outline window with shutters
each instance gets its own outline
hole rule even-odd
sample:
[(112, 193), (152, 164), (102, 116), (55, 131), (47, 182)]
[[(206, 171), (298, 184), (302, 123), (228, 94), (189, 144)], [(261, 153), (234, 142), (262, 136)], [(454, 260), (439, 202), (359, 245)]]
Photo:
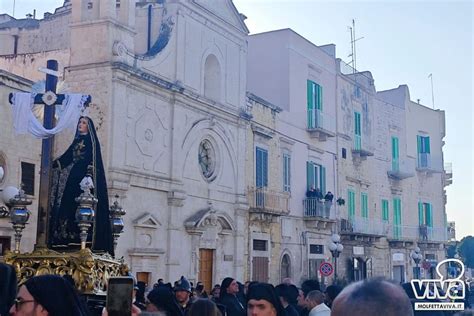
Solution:
[(399, 170), (399, 141), (397, 137), (393, 137), (391, 138), (392, 150), (392, 171), (394, 172), (398, 172)]
[(419, 219), (419, 223), (420, 225), (424, 225), (428, 227), (433, 227), (433, 220), (432, 205), (429, 203), (422, 202), (418, 202)]
[(30, 163), (25, 162), (21, 162), (21, 184), (22, 182), (24, 193), (30, 195), (34, 195), (35, 179), (35, 165)]
[(291, 192), (291, 156), (288, 154), (283, 154), (283, 191), (286, 192)]
[(323, 166), (310, 161), (308, 161), (307, 164), (307, 188), (308, 192), (311, 188), (319, 188), (320, 190), (322, 195), (324, 196), (326, 192), (326, 170)]
[(368, 197), (367, 193), (361, 193), (361, 216), (365, 218), (368, 218)]
[(389, 201), (384, 199), (382, 201), (382, 220), (387, 221), (389, 221)]
[(258, 147), (256, 147), (256, 187), (258, 188), (267, 187), (268, 185), (268, 151), (262, 148)]
[(362, 144), (361, 133), (361, 114), (358, 112), (354, 112), (354, 149), (356, 150), (360, 150), (362, 149), (361, 142)]
[(315, 128), (322, 127), (322, 121), (323, 117), (322, 113), (323, 109), (323, 91), (322, 86), (310, 80), (307, 80), (307, 127), (310, 129)]
[(402, 228), (401, 224), (402, 222), (401, 215), (402, 217), (401, 210), (401, 202), (400, 198), (394, 198), (393, 201), (393, 226), (394, 238), (401, 238), (402, 236)]
[(253, 239), (253, 250), (258, 251), (267, 251), (267, 240)]
[(269, 258), (267, 257), (253, 257), (252, 260), (252, 281), (264, 282), (264, 283), (268, 282), (269, 276), (268, 269), (269, 271)]
[(353, 220), (355, 215), (355, 193), (353, 190), (349, 189), (348, 192), (348, 212), (349, 220)]
[(423, 136), (417, 135), (417, 142), (418, 164), (418, 168), (428, 168), (431, 166), (430, 147), (430, 137), (428, 136)]

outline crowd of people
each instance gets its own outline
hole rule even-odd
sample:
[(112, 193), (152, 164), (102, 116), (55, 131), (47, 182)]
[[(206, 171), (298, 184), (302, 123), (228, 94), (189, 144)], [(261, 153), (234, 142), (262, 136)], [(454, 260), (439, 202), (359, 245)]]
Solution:
[[(165, 283), (161, 278), (146, 294), (143, 287), (135, 287), (132, 300), (133, 304), (131, 315), (180, 316), (340, 316), (348, 315), (353, 316), (397, 316), (426, 315), (441, 316), (454, 315), (452, 312), (434, 311), (414, 311), (415, 296), (409, 283), (400, 285), (381, 278), (375, 278), (352, 283), (344, 288), (337, 285), (329, 285), (323, 291), (318, 280), (305, 280), (299, 288), (288, 279), (276, 286), (267, 283), (255, 282), (247, 282), (243, 284), (231, 277), (225, 278), (208, 293), (204, 290), (204, 286), (200, 281), (195, 286), (184, 277), (173, 283)], [(92, 315), (85, 302), (74, 287), (72, 279), (53, 275), (34, 276), (17, 289), (15, 273), (12, 267), (0, 264), (0, 316), (10, 315), (23, 316), (31, 315), (54, 316), (83, 316)], [(471, 311), (464, 311), (456, 315), (474, 315)], [(109, 316), (105, 307), (101, 315)]]

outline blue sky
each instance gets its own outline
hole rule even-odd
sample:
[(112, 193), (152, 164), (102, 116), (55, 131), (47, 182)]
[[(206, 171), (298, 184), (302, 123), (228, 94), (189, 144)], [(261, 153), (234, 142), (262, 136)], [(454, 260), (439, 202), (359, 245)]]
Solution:
[[(332, 43), (336, 44), (336, 56), (347, 62), (350, 51), (350, 34), (347, 27), (351, 25), (352, 18), (356, 20), (356, 37), (365, 37), (357, 42), (357, 69), (371, 71), (378, 91), (394, 88), (401, 84), (408, 84), (412, 100), (421, 99), (420, 103), (432, 107), (431, 82), (427, 75), (433, 73), (435, 107), (446, 111), (445, 162), (453, 162), (454, 183), (447, 188), (448, 200), (447, 208), (448, 220), (456, 220), (458, 240), (467, 234), (474, 235), (474, 199), (473, 160), (474, 156), (473, 65), (473, 35), (474, 5), (470, 0), (462, 1), (424, 1), (388, 0), (374, 1), (264, 0), (233, 0), (237, 9), (248, 17), (246, 23), (252, 34), (276, 29), (291, 28), (317, 45)], [(37, 17), (41, 17), (44, 11), (53, 12), (55, 7), (62, 6), (63, 0), (16, 0), (15, 17), (20, 18), (36, 9)], [(0, 13), (12, 13), (13, 0), (0, 0)]]

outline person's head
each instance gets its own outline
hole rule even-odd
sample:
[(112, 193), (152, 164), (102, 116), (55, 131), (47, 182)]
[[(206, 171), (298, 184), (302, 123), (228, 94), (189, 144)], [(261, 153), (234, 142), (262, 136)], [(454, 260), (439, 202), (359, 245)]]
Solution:
[(318, 305), (322, 304), (324, 302), (325, 296), (322, 292), (317, 290), (312, 290), (314, 291), (309, 292), (306, 297), (306, 303), (307, 309), (311, 310), (312, 309)]
[(308, 279), (303, 282), (301, 286), (301, 289), (304, 293), (305, 299), (307, 295), (307, 294), (312, 291), (315, 290), (320, 290), (320, 285), (318, 280), (312, 279)]
[(203, 316), (201, 315), (210, 316), (221, 316), (221, 314), (215, 303), (211, 300), (205, 299), (198, 299), (192, 304), (188, 314), (186, 315), (191, 316)]
[(285, 311), (276, 293), (275, 289), (272, 284), (262, 283), (258, 283), (256, 284), (252, 284), (249, 288), (247, 299), (247, 316), (281, 316), (286, 315)]
[(213, 299), (219, 299), (220, 295), (220, 287), (214, 287), (211, 292), (211, 295)]
[(296, 303), (297, 295), (298, 297), (298, 292), (297, 288), (293, 285), (285, 284), (287, 283), (283, 283), (275, 287), (275, 290), (280, 299), (280, 300), (285, 309), (287, 305)]
[(164, 284), (164, 280), (161, 278), (159, 278), (157, 282), (159, 284)]
[(400, 286), (394, 284), (382, 279), (377, 278), (357, 282), (352, 284), (347, 287), (337, 296), (332, 305), (332, 309), (331, 316), (338, 316), (346, 315), (357, 316), (379, 316), (382, 310), (384, 316), (396, 316), (400, 315), (413, 316), (413, 311), (411, 303), (408, 297)]
[(337, 285), (330, 285), (326, 288), (325, 293), (325, 304), (330, 307), (331, 307), (332, 303), (342, 290), (342, 287)]
[(80, 316), (87, 315), (86, 309), (80, 300), (75, 290), (68, 281), (57, 275), (44, 275), (34, 277), (29, 279), (21, 286), (14, 304), (10, 310), (10, 315), (19, 316), (59, 316), (63, 315)]
[(77, 128), (78, 133), (82, 135), (84, 135), (88, 133), (88, 126), (89, 120), (88, 118), (83, 116), (84, 117), (80, 117)]
[(191, 285), (187, 279), (183, 276), (177, 282), (174, 289), (177, 302), (182, 305), (186, 305), (188, 302), (190, 297), (191, 291), (192, 293)]
[(306, 308), (306, 304), (305, 297), (303, 290), (299, 289), (298, 288), (297, 305), (302, 308)]
[(179, 312), (179, 308), (178, 308), (174, 294), (173, 294), (171, 285), (171, 283), (163, 284), (159, 285), (152, 290), (148, 293), (147, 298), (146, 310), (149, 312), (158, 312), (163, 311), (174, 315), (173, 313)]
[(8, 315), (8, 312), (14, 301), (16, 297), (17, 293), (17, 281), (15, 269), (14, 270), (13, 266), (2, 263), (0, 263), (0, 315)]
[(238, 281), (232, 278), (228, 277), (224, 279), (221, 284), (220, 295), (221, 297), (227, 295), (236, 295), (239, 291)]

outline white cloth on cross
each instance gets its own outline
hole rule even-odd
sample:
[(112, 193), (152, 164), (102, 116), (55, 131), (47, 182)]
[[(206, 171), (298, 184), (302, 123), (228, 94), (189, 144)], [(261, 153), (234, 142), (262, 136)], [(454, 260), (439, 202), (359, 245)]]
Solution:
[(36, 94), (37, 93), (14, 93), (12, 98), (13, 120), (13, 125), (17, 134), (26, 134), (28, 132), (37, 138), (48, 138), (62, 131), (66, 128), (69, 128), (77, 123), (81, 114), (84, 109), (84, 105), (88, 97), (87, 95), (77, 94), (66, 94), (62, 103), (65, 109), (55, 127), (51, 129), (46, 129), (43, 126), (34, 115), (32, 111)]

